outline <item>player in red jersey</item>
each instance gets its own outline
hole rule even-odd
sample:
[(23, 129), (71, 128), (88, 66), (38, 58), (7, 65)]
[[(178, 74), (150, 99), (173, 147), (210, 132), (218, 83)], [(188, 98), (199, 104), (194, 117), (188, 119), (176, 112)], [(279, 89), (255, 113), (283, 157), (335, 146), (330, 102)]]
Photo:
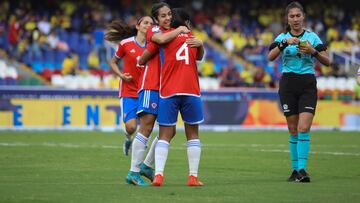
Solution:
[[(144, 68), (139, 82), (139, 102), (137, 114), (140, 119), (140, 123), (139, 130), (134, 141), (133, 145), (140, 149), (138, 155), (140, 158), (144, 154), (146, 147), (145, 142), (147, 142), (153, 129), (158, 112), (159, 89), (160, 73), (160, 59), (157, 53), (156, 56), (152, 58)], [(179, 34), (189, 32), (189, 30), (184, 26), (175, 29), (171, 32), (163, 33), (162, 31), (170, 28), (171, 14), (170, 6), (163, 2), (153, 4), (152, 11), (152, 15), (159, 25), (160, 26), (152, 26), (148, 28), (146, 36), (148, 44), (148, 46), (156, 46), (156, 42), (166, 43), (173, 39)], [(152, 181), (154, 177), (154, 152), (158, 137), (155, 137), (144, 161), (140, 165), (140, 173), (148, 178)]]
[[(160, 128), (160, 137), (155, 150), (155, 163), (156, 167), (155, 178), (153, 182), (153, 186), (161, 186), (163, 181), (163, 172), (168, 152), (169, 144), (176, 131), (176, 125), (178, 112), (180, 112), (185, 123), (185, 130), (188, 142), (189, 177), (188, 182), (188, 186), (200, 186), (204, 185), (198, 179), (197, 174), (201, 151), (201, 146), (198, 134), (198, 124), (203, 121), (203, 116), (200, 95), (200, 90), (197, 72), (196, 60), (202, 59), (204, 51), (201, 41), (194, 39), (191, 33), (179, 35), (172, 41), (160, 47), (160, 54), (163, 66), (161, 72), (160, 95), (158, 121)], [(189, 15), (182, 9), (174, 9), (173, 14), (172, 27), (177, 27), (183, 25), (190, 27)], [(143, 55), (156, 52), (156, 48), (149, 45), (147, 49), (141, 57), (140, 61), (144, 56), (145, 60), (150, 56)]]
[[(136, 114), (138, 106), (138, 90), (141, 68), (137, 66), (137, 58), (141, 55), (145, 48), (146, 43), (145, 34), (146, 36), (146, 31), (153, 23), (152, 17), (144, 16), (138, 22), (136, 26), (137, 33), (136, 36), (132, 36), (131, 29), (125, 24), (120, 21), (113, 21), (108, 27), (108, 31), (105, 36), (105, 39), (112, 42), (119, 42), (115, 55), (110, 64), (113, 71), (121, 78), (119, 96), (121, 98), (122, 114), (123, 121), (125, 124), (125, 128), (126, 140), (124, 144), (124, 153), (127, 155), (132, 142), (132, 136), (135, 132), (137, 127), (137, 116)], [(145, 150), (137, 148), (133, 143), (131, 167), (126, 179), (127, 183), (137, 185), (147, 185), (140, 177), (140, 164), (143, 159), (143, 154)], [(134, 140), (141, 142), (146, 146), (147, 141), (137, 135)], [(122, 72), (118, 68), (118, 63), (121, 58), (124, 62)]]

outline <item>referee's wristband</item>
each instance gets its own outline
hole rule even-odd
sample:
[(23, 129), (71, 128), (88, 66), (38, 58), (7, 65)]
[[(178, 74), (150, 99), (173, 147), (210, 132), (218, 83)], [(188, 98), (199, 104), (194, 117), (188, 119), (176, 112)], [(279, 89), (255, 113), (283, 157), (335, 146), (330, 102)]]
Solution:
[(316, 49), (315, 52), (310, 55), (313, 57), (315, 57), (319, 55), (319, 53)]
[(287, 40), (286, 39), (282, 40), (278, 45), (278, 49), (279, 47), (280, 51), (283, 51), (288, 45)]

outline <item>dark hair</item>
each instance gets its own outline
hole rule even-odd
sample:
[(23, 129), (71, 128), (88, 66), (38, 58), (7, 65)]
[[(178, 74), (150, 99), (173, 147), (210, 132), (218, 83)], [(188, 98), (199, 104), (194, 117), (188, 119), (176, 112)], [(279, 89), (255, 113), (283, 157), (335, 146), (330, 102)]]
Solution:
[(190, 22), (190, 15), (184, 10), (186, 9), (180, 8), (176, 8), (172, 9), (172, 17), (171, 26), (172, 28), (176, 28), (180, 26), (187, 26), (187, 22)]
[(170, 5), (164, 2), (157, 2), (159, 3), (155, 3), (152, 7), (151, 12), (152, 17), (157, 20), (158, 18), (160, 8), (165, 7), (165, 6), (169, 8), (172, 8), (169, 6)]
[(289, 32), (291, 29), (289, 24), (288, 23), (288, 19), (287, 21), (289, 11), (290, 9), (297, 8), (301, 10), (303, 14), (305, 14), (303, 6), (298, 2), (296, 1), (292, 1), (294, 2), (289, 3), (286, 8), (285, 11), (285, 16), (286, 30), (285, 28), (286, 32)]
[(105, 40), (112, 42), (119, 42), (122, 40), (135, 35), (137, 34), (137, 32), (136, 28), (132, 28), (122, 21), (118, 20), (114, 20), (114, 21), (107, 25), (106, 29), (107, 31), (104, 37)]

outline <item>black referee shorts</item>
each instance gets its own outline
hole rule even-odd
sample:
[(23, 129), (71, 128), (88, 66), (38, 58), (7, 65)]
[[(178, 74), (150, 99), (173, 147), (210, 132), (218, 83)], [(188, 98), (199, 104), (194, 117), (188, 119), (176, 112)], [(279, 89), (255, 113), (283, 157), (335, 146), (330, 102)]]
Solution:
[(317, 106), (317, 84), (315, 76), (312, 74), (302, 74), (288, 73), (284, 73), (281, 78), (278, 92), (280, 97), (280, 100), (285, 117), (298, 114), (304, 112), (309, 112), (315, 115), (316, 104)]

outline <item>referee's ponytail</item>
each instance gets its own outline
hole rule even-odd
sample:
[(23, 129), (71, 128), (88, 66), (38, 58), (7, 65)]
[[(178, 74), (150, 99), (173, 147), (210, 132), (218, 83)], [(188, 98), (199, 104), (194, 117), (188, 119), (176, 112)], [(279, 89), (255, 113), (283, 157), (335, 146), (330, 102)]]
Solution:
[(294, 1), (290, 3), (289, 3), (286, 8), (285, 11), (285, 33), (290, 32), (291, 29), (289, 24), (288, 23), (288, 18), (289, 10), (295, 8), (297, 8), (301, 10), (304, 16), (305, 16), (304, 8), (303, 7), (299, 2), (295, 1)]

